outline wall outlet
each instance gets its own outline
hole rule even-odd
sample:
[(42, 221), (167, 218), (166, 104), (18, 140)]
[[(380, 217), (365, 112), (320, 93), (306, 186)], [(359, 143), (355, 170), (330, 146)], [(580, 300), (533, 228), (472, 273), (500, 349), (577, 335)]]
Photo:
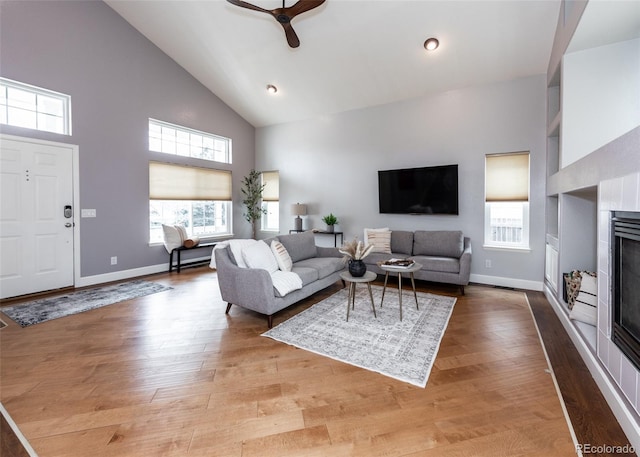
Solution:
[(486, 259), (485, 262), (485, 266), (486, 268), (490, 268), (492, 267), (492, 263), (490, 259)]
[(112, 256), (110, 260), (111, 261), (111, 265), (116, 265), (117, 263), (117, 256)]

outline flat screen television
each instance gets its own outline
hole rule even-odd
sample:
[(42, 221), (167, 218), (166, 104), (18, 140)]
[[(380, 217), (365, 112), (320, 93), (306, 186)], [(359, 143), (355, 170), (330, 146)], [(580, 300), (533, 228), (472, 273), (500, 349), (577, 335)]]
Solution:
[(379, 213), (406, 214), (441, 214), (458, 215), (458, 165), (451, 165), (378, 171), (379, 197)]

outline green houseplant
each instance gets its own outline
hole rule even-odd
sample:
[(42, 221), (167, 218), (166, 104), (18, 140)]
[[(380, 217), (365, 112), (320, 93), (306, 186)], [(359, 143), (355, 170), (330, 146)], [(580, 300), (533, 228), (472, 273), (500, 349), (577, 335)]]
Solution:
[(327, 225), (327, 230), (328, 232), (332, 232), (334, 231), (334, 227), (337, 223), (338, 225), (338, 220), (336, 216), (331, 213), (327, 215), (322, 218), (323, 222)]
[(260, 173), (253, 169), (252, 169), (248, 175), (243, 178), (242, 187), (241, 189), (243, 196), (242, 204), (247, 208), (243, 215), (246, 220), (252, 224), (252, 236), (255, 240), (257, 233), (257, 222), (266, 211), (266, 209), (261, 206), (262, 193), (265, 186), (262, 182)]

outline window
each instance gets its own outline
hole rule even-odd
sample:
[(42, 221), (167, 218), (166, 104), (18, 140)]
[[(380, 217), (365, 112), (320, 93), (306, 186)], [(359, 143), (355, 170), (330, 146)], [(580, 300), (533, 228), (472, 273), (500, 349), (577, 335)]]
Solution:
[(150, 232), (150, 243), (163, 242), (162, 224), (175, 225), (183, 225), (189, 234), (201, 237), (223, 236), (231, 234), (231, 216), (232, 212), (231, 197), (231, 172), (207, 168), (185, 166), (151, 161), (149, 165)]
[(149, 150), (159, 152), (225, 163), (231, 163), (231, 139), (218, 136), (152, 119), (149, 119)]
[(262, 207), (265, 212), (261, 220), (261, 229), (264, 231), (279, 231), (279, 174), (276, 170), (269, 172), (264, 172), (261, 174), (264, 187), (262, 197)]
[(529, 152), (519, 152), (517, 153), (497, 154), (487, 155), (485, 161), (485, 246), (529, 249)]
[(4, 78), (0, 78), (0, 124), (4, 124), (67, 135), (71, 135), (70, 108), (70, 96), (14, 81)]

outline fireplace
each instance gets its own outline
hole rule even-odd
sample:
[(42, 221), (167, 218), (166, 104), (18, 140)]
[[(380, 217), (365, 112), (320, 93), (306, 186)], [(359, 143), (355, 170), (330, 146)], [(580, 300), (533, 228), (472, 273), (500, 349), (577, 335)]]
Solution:
[(613, 211), (612, 216), (612, 244), (611, 248), (613, 316), (612, 325), (612, 340), (635, 366), (640, 370), (640, 212)]

